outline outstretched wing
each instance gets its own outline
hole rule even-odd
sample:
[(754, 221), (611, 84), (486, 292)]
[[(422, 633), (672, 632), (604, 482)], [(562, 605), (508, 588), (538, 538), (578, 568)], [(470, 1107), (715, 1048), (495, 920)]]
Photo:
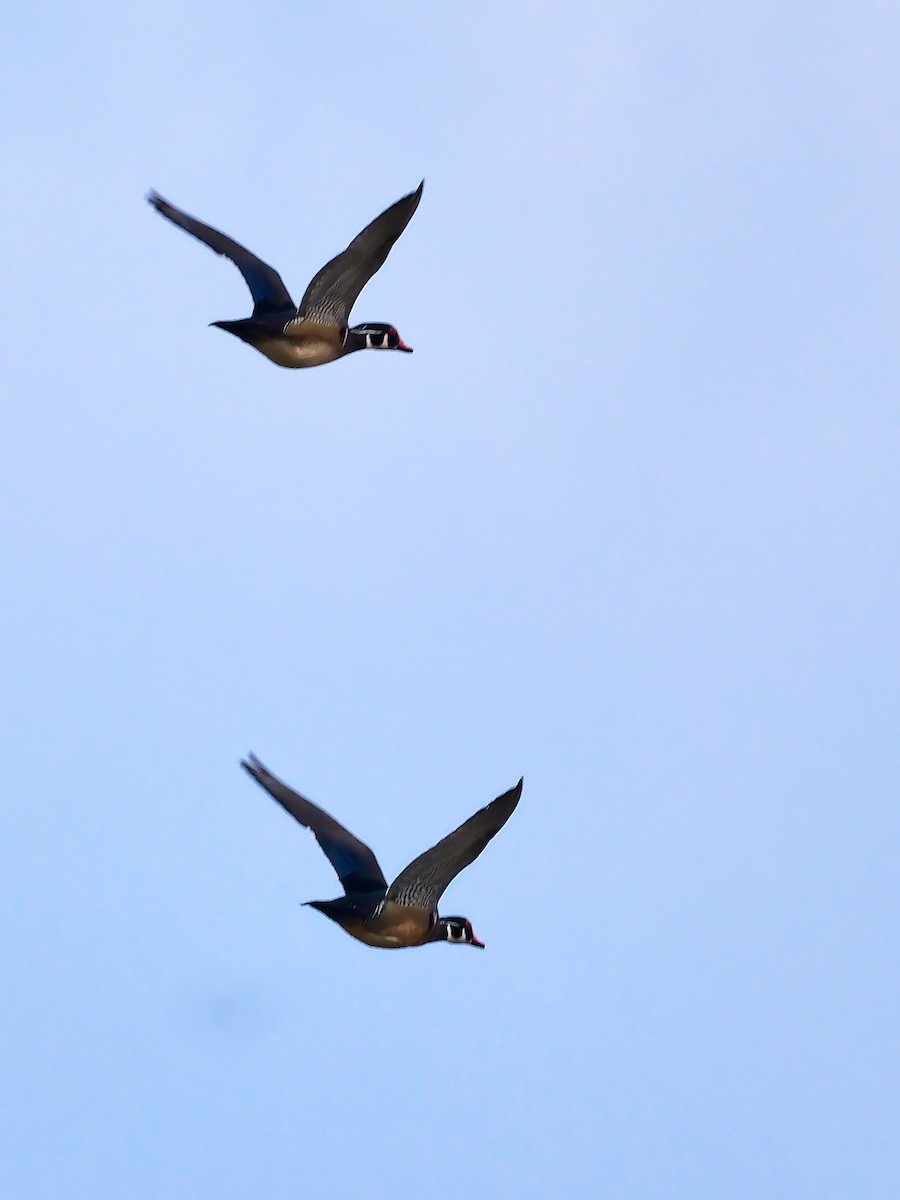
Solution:
[(329, 814), (289, 787), (270, 772), (252, 753), (241, 765), (284, 809), (302, 825), (311, 830), (334, 868), (347, 894), (386, 890), (387, 883), (372, 850), (358, 839)]
[(254, 317), (294, 310), (295, 306), (280, 276), (275, 270), (244, 247), (223, 233), (201, 222), (170, 203), (154, 191), (150, 191), (146, 199), (160, 213), (174, 223), (203, 242), (218, 254), (228, 257), (239, 269), (254, 299)]
[(410, 221), (420, 201), (424, 185), (424, 180), (416, 190), (396, 202), (377, 217), (339, 254), (320, 269), (307, 288), (300, 305), (297, 319), (333, 326), (343, 327), (348, 324), (350, 312), (364, 286), (384, 263), (391, 249)]
[(433, 847), (418, 857), (404, 869), (388, 889), (387, 898), (402, 905), (434, 911), (444, 891), (457, 874), (476, 859), (512, 814), (520, 798), (523, 782), (521, 778), (516, 786), (480, 810)]

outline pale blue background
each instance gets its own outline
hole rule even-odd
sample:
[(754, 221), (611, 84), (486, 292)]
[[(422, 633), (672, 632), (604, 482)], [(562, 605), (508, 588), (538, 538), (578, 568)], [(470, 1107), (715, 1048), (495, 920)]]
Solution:
[[(863, 1200), (898, 1196), (898, 674), (900, 21), (895, 4), (671, 3), (418, 5), (143, 4), (26, 5), (6, 15), (3, 90), (4, 569), (3, 1128), (2, 1196), (16, 1199), (325, 1197), (343, 1200), (560, 1197)], [(340, 890), (319, 849), (238, 770), (249, 749), (372, 842), (388, 875), (525, 773), (525, 796), (507, 828), (445, 897), (445, 911), (468, 914), (488, 950), (370, 951), (297, 902)], [(423, 205), (354, 315), (396, 324), (416, 355), (364, 354), (312, 372), (285, 372), (206, 323), (249, 313), (239, 273), (154, 214), (142, 198), (151, 186), (273, 261), (298, 299), (314, 270), (424, 175)]]

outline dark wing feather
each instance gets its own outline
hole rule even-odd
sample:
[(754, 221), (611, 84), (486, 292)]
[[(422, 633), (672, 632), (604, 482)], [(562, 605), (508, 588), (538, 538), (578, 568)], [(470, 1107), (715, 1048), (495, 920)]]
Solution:
[(348, 324), (350, 312), (364, 286), (385, 262), (391, 249), (404, 230), (418, 207), (424, 185), (424, 180), (415, 191), (399, 200), (374, 219), (343, 251), (321, 268), (307, 288), (298, 311), (298, 319), (305, 319), (327, 325), (343, 327)]
[(516, 786), (480, 810), (433, 847), (418, 857), (404, 869), (388, 889), (387, 898), (403, 905), (434, 911), (442, 894), (455, 876), (476, 859), (514, 811), (521, 795), (523, 779)]
[(201, 222), (170, 203), (152, 190), (147, 197), (149, 203), (160, 213), (174, 223), (203, 242), (216, 253), (227, 257), (238, 267), (254, 299), (254, 316), (294, 310), (295, 306), (280, 276), (275, 270), (244, 247), (223, 233)]
[(313, 832), (320, 846), (332, 864), (347, 894), (386, 890), (387, 883), (372, 850), (358, 839), (329, 814), (295, 791), (267, 770), (252, 753), (241, 765), (296, 821)]

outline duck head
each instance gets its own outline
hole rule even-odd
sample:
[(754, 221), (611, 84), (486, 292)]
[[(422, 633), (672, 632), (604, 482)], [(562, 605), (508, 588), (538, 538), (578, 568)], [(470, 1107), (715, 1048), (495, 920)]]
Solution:
[(477, 937), (469, 920), (461, 916), (439, 917), (429, 940), (436, 941), (446, 941), (457, 944), (465, 944), (484, 948), (484, 944)]
[(355, 348), (364, 349), (381, 349), (398, 350), (409, 353), (413, 353), (413, 348), (405, 344), (401, 338), (396, 328), (389, 324), (369, 323), (352, 327), (348, 331), (348, 338), (356, 343)]

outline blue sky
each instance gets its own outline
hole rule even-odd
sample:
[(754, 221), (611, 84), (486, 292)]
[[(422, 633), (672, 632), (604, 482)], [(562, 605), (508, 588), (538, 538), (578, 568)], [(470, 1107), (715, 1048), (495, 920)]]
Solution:
[[(36, 5), (8, 17), (2, 149), (6, 434), (4, 505), (4, 967), (4, 1197), (395, 1197), (884, 1198), (897, 1196), (898, 520), (899, 18), (893, 6), (828, 4), (386, 5), (311, 15), (298, 5), (124, 5)], [(467, 914), (488, 948), (373, 952), (297, 903), (340, 890), (317, 845), (238, 770), (249, 750), (372, 843), (388, 876), (524, 774), (524, 799), (506, 828), (445, 896), (444, 911)], [(272, 261), (296, 297), (324, 260), (424, 175), (423, 204), (353, 317), (394, 323), (416, 355), (364, 354), (312, 371), (283, 371), (207, 323), (250, 313), (238, 271), (157, 217), (142, 198), (150, 186)]]

